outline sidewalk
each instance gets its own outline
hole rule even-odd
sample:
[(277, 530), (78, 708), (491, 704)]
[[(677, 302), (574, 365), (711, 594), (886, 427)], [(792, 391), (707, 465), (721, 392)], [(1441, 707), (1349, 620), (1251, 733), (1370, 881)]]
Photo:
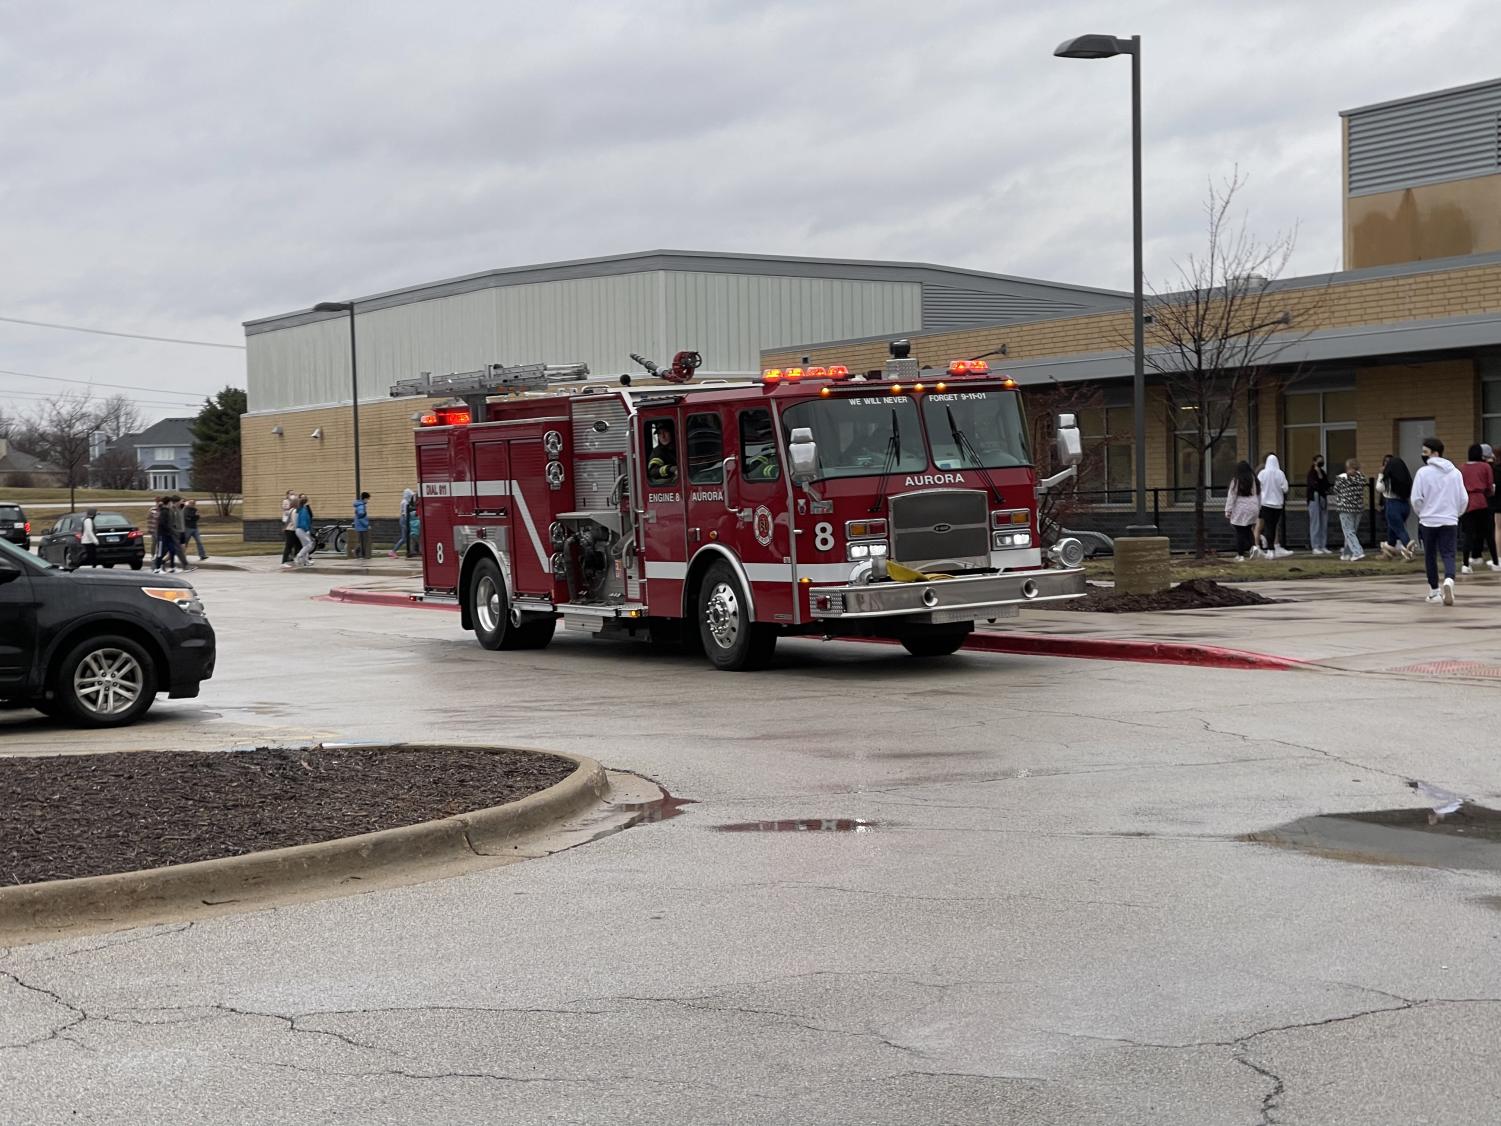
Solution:
[(1022, 633), (1049, 637), (1148, 641), (1208, 645), (1273, 655), (1336, 669), (1501, 679), (1501, 575), (1486, 573), (1459, 577), (1453, 608), (1425, 603), (1426, 584), (1421, 576), (1313, 579), (1246, 584), (1258, 592), (1284, 601), (1275, 605), (1154, 613), (1112, 614), (1025, 609), (1019, 618), (982, 628), (986, 634)]

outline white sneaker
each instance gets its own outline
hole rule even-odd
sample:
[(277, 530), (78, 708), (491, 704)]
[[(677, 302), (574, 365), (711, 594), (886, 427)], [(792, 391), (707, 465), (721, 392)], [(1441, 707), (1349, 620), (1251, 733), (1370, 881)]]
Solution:
[(1433, 590), (1426, 596), (1425, 601), (1429, 603), (1438, 604), (1443, 602), (1443, 597), (1438, 590)]
[(1472, 573), (1472, 570), (1469, 564), (1465, 564), (1460, 569), (1460, 574), (1464, 575), (1468, 575)]
[(293, 569), (293, 563), (287, 562), (280, 565), (281, 569)]
[(1274, 558), (1287, 558), (1295, 553), (1284, 546), (1279, 546), (1274, 548), (1272, 554)]
[(1242, 563), (1246, 561), (1246, 557), (1242, 555), (1237, 555), (1233, 557), (1233, 562)]
[(1415, 556), (1414, 548), (1410, 542), (1401, 546), (1400, 551), (1405, 561), (1412, 562)]
[(1442, 601), (1445, 606), (1452, 606), (1454, 603), (1454, 581), (1450, 578), (1445, 578), (1441, 590)]
[(1249, 551), (1247, 558), (1253, 560), (1262, 558), (1264, 554), (1263, 550), (1258, 546), (1253, 546)]
[(1501, 571), (1501, 565), (1496, 562), (1488, 561), (1486, 565), (1488, 569), (1494, 572), (1497, 571)]

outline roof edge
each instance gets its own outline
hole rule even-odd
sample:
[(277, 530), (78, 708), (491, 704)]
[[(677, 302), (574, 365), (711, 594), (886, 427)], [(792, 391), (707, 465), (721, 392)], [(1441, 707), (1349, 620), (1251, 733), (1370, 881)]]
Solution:
[(1371, 111), (1445, 98), (1459, 93), (1501, 85), (1501, 77), (1472, 83), (1460, 85), (1365, 105), (1340, 111), (1338, 116), (1347, 117)]

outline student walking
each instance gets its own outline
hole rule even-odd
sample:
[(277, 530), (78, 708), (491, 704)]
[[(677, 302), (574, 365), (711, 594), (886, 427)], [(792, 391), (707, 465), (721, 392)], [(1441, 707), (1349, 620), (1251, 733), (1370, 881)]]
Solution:
[[(1444, 443), (1435, 436), (1424, 440), (1422, 451), (1424, 464), (1414, 476), (1410, 502), (1419, 519), (1419, 534), (1424, 550), (1425, 570), (1430, 590), (1426, 601), (1453, 606), (1454, 601), (1455, 555), (1458, 520), (1469, 502), (1463, 476), (1453, 464), (1443, 457)], [(1442, 557), (1445, 576), (1441, 587), (1438, 580), (1437, 560)]]
[(1471, 574), (1472, 564), (1479, 566), (1484, 551), (1489, 553), (1488, 567), (1493, 571), (1501, 570), (1498, 561), (1493, 517), (1490, 510), (1490, 498), (1497, 492), (1492, 467), (1484, 459), (1482, 446), (1477, 443), (1471, 445), (1467, 452), (1467, 461), (1460, 471), (1467, 491), (1467, 505), (1459, 522), (1464, 542), (1462, 574)]
[(1401, 558), (1410, 561), (1414, 553), (1406, 523), (1412, 511), (1410, 500), (1413, 482), (1412, 472), (1399, 455), (1387, 454), (1376, 484), (1376, 492), (1383, 505), (1387, 530), (1385, 540), (1379, 545), (1383, 557), (1390, 559)]
[(1327, 546), (1327, 531), (1328, 497), (1331, 488), (1322, 453), (1314, 456), (1305, 481), (1311, 554), (1317, 555), (1329, 554)]
[(410, 533), (410, 519), (416, 504), (416, 495), (414, 490), (408, 486), (403, 492), (399, 513), (400, 529), (399, 538), (389, 553), (389, 557), (395, 558), (400, 550), (409, 543)]
[(1253, 544), (1253, 529), (1261, 509), (1259, 484), (1249, 462), (1242, 459), (1238, 464), (1228, 488), (1225, 509), (1225, 516), (1232, 526), (1235, 538), (1235, 561), (1240, 562), (1260, 556), (1261, 550)]
[(1364, 557), (1365, 552), (1359, 538), (1359, 529), (1362, 513), (1365, 506), (1368, 479), (1362, 474), (1357, 460), (1350, 459), (1345, 462), (1345, 471), (1336, 478), (1332, 489), (1331, 508), (1338, 513), (1344, 541), (1340, 558), (1347, 561), (1357, 561)]
[(177, 547), (174, 534), (174, 524), (169, 497), (158, 498), (153, 514), (156, 538), (153, 573), (163, 573), (164, 567), (170, 573), (176, 573)]
[(88, 508), (84, 517), (80, 539), (83, 551), (81, 565), (98, 567), (98, 546), (99, 542), (96, 527), (97, 508)]
[(368, 501), (371, 495), (367, 492), (362, 492), (353, 504), (354, 518), (352, 529), (356, 538), (356, 557), (364, 559), (370, 559), (370, 523), (368, 513)]
[[(1501, 483), (1498, 487), (1489, 497), (1489, 508), (1492, 518), (1492, 534), (1496, 541), (1501, 544)], [(1491, 465), (1494, 476), (1496, 472), (1496, 458), (1491, 445), (1482, 443), (1482, 450), (1483, 456), (1487, 463)]]
[(300, 542), (296, 534), (296, 495), (294, 490), (288, 489), (281, 505), (281, 516), (284, 539), (282, 562), (283, 566), (289, 566), (300, 549)]
[[(1274, 453), (1269, 453), (1259, 477), (1263, 529), (1260, 546), (1265, 549), (1268, 556), (1275, 558), (1293, 554), (1285, 545), (1285, 533), (1282, 529), (1286, 498), (1289, 491), (1288, 481)], [(1282, 532), (1283, 543), (1278, 544), (1278, 532)]]
[(298, 566), (311, 567), (311, 556), (313, 549), (312, 524), (313, 514), (311, 506), (305, 494), (299, 494), (296, 501), (295, 518), (295, 530), (300, 546), (299, 551), (292, 564), (283, 564), (284, 567)]
[(200, 562), (208, 558), (199, 529), (200, 514), (195, 500), (190, 499), (184, 504), (183, 515), (187, 537), (183, 544), (184, 550), (189, 540), (195, 545)]
[(173, 530), (173, 539), (176, 551), (176, 555), (183, 571), (189, 571), (193, 569), (189, 564), (186, 554), (186, 518), (184, 512), (184, 502), (180, 496), (169, 497), (169, 510), (171, 515)]

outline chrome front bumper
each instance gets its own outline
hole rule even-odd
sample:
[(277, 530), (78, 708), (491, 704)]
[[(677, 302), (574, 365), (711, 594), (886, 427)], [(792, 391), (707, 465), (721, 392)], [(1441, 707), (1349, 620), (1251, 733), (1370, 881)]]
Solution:
[(908, 583), (885, 581), (859, 586), (812, 587), (809, 596), (814, 619), (854, 620), (901, 616), (909, 621), (935, 624), (989, 618), (1004, 608), (1080, 597), (1087, 593), (1083, 569), (1054, 568)]

